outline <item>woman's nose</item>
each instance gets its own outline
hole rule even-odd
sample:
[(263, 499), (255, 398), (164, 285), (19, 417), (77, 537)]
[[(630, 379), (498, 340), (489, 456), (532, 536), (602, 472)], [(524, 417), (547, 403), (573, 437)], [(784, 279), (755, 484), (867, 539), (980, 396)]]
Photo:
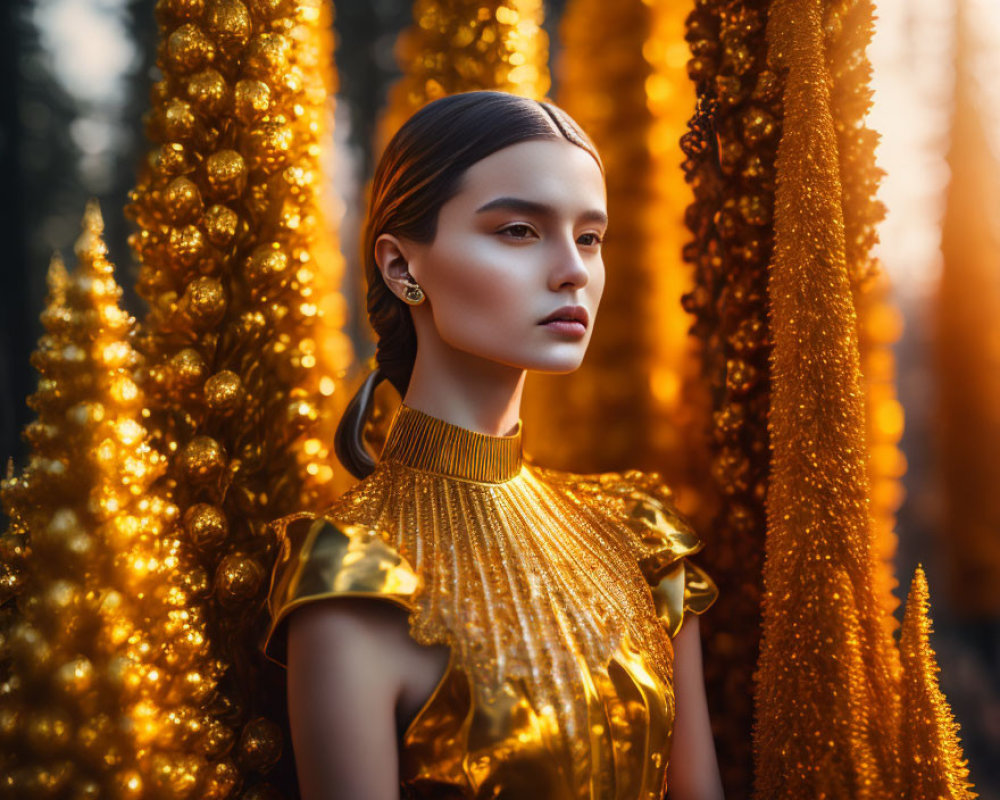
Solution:
[(568, 244), (562, 244), (554, 255), (554, 262), (549, 275), (549, 287), (554, 290), (558, 290), (568, 286), (572, 288), (583, 288), (590, 279), (590, 272), (579, 251), (575, 241), (571, 238)]

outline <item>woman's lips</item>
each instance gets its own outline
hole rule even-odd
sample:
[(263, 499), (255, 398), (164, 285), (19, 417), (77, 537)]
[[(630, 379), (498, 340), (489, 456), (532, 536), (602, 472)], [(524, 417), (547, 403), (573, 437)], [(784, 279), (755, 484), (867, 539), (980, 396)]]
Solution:
[(569, 338), (582, 338), (586, 333), (586, 327), (582, 322), (567, 320), (558, 319), (543, 323), (544, 327), (553, 332)]

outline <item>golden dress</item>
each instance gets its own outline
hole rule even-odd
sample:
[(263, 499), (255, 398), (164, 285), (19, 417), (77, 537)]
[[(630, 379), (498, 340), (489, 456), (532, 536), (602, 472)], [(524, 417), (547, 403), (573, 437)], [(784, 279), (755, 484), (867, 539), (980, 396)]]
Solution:
[(543, 800), (658, 800), (664, 795), (674, 716), (672, 639), (687, 613), (705, 612), (718, 594), (714, 582), (687, 558), (703, 546), (656, 476), (635, 471), (584, 476), (541, 468), (524, 460), (520, 427), (509, 436), (491, 436), (465, 429), (403, 405), (395, 414), (376, 469), (320, 514), (296, 513), (272, 523), (282, 540), (267, 599), (272, 622), (262, 649), (269, 658), (285, 666), (285, 619), (304, 603), (340, 596), (381, 598), (408, 609), (410, 634), (419, 644), (448, 644), (451, 656), (443, 678), (402, 736), (399, 763), (404, 798), (497, 798)]

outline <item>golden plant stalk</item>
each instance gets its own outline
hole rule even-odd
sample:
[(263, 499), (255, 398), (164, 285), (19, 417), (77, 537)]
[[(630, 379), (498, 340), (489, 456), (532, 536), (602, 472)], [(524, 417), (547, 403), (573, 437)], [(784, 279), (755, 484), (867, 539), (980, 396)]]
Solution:
[(909, 800), (934, 797), (949, 800), (971, 800), (977, 796), (968, 780), (968, 771), (959, 740), (959, 728), (939, 687), (937, 678), (939, 670), (930, 642), (932, 624), (929, 614), (929, 593), (923, 568), (918, 564), (908, 594), (900, 644), (903, 671), (901, 692), (902, 708), (900, 747), (902, 782), (899, 797)]
[(148, 395), (149, 423), (157, 448), (169, 458), (163, 486), (181, 510), (183, 555), (199, 565), (187, 599), (191, 611), (203, 604), (209, 623), (206, 645), (188, 668), (199, 677), (176, 688), (187, 700), (198, 694), (209, 720), (182, 742), (184, 756), (163, 765), (163, 778), (177, 797), (227, 797), (238, 787), (258, 793), (272, 791), (264, 778), (277, 765), (275, 782), (294, 793), (294, 772), (283, 742), (284, 692), (258, 652), (266, 584), (277, 542), (268, 522), (293, 510), (325, 508), (334, 496), (333, 426), (340, 397), (338, 381), (352, 358), (350, 343), (341, 330), (346, 303), (337, 289), (342, 266), (324, 204), (323, 150), (329, 134), (332, 57), (331, 4), (321, 0), (159, 0), (158, 65), (163, 76), (153, 87), (146, 131), (153, 145), (127, 211), (139, 227), (130, 241), (141, 264), (137, 290), (150, 306), (141, 328), (140, 347), (148, 360), (142, 382)]
[[(164, 459), (151, 448), (142, 418), (143, 396), (133, 377), (141, 359), (130, 343), (134, 320), (118, 306), (121, 295), (101, 237), (103, 224), (96, 202), (88, 205), (76, 251), (79, 265), (71, 276), (55, 257), (48, 274), (49, 293), (42, 319), (46, 331), (31, 359), (40, 374), (38, 389), (28, 400), (39, 416), (24, 431), (32, 451), (24, 473), (3, 483), (3, 502), (15, 524), (22, 581), (11, 616), (9, 664), (3, 687), (5, 701), (1, 715), (4, 796), (26, 798), (59, 796), (129, 798), (149, 797), (159, 763), (149, 744), (156, 738), (159, 752), (169, 751), (179, 732), (175, 721), (200, 719), (196, 708), (176, 703), (173, 686), (188, 677), (179, 666), (204, 644), (202, 623), (193, 616), (185, 616), (183, 636), (172, 599), (188, 585), (184, 569), (195, 567), (178, 558), (179, 542), (171, 535), (178, 509), (151, 488), (165, 468)], [(163, 672), (168, 665), (177, 673), (171, 682)], [(13, 564), (5, 547), (4, 566)]]

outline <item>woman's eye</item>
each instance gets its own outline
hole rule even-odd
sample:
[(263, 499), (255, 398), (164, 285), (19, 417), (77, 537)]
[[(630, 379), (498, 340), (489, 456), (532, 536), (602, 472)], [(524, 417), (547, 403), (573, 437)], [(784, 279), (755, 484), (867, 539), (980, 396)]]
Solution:
[(528, 238), (533, 232), (529, 225), (523, 224), (514, 224), (503, 229), (499, 232), (510, 235), (512, 238), (521, 239)]
[(587, 233), (582, 236), (581, 239), (587, 239), (589, 236), (589, 241), (585, 241), (580, 243), (591, 246), (600, 245), (604, 241), (602, 237), (595, 233)]

